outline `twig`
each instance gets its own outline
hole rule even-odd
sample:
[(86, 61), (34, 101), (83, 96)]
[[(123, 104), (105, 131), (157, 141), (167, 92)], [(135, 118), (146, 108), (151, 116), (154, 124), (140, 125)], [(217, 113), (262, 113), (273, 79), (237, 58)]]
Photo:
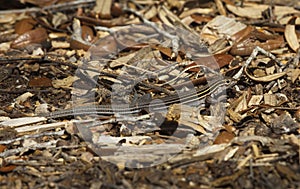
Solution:
[(98, 30), (110, 33), (111, 34), (112, 34), (116, 31), (114, 29), (103, 26), (95, 26), (94, 29), (97, 30)]
[(258, 53), (260, 52), (261, 53), (276, 61), (279, 65), (283, 65), (282, 64), (274, 55), (269, 52), (258, 46), (253, 50), (253, 51), (250, 56), (246, 61), (244, 65), (242, 66), (236, 75), (233, 76), (233, 79), (237, 79), (236, 80), (240, 78), (245, 68), (247, 68), (254, 58), (256, 58)]

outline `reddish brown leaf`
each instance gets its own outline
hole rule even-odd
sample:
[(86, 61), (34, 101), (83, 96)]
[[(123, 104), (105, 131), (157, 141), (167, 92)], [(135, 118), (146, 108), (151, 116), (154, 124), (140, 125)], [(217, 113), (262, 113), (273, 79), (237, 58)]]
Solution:
[(232, 55), (226, 54), (217, 54), (215, 55), (214, 56), (214, 57), (220, 68), (221, 68), (230, 64), (234, 58)]
[(0, 144), (0, 153), (2, 153), (7, 147), (4, 145)]
[(30, 18), (26, 18), (24, 19), (23, 19), (19, 21), (15, 24), (15, 32), (20, 35), (21, 35), (33, 29), (36, 24), (36, 20), (35, 22), (34, 20)]
[[(202, 65), (206, 66), (212, 69), (219, 69), (227, 65), (233, 60), (233, 56), (226, 54), (217, 54), (217, 55), (202, 57), (195, 60), (193, 64), (189, 65), (190, 66), (194, 66), (195, 64)], [(197, 72), (199, 71), (199, 68), (193, 68), (188, 71)]]
[(43, 42), (46, 41), (48, 36), (46, 30), (43, 28), (38, 28), (33, 30), (32, 30), (25, 33), (21, 35), (14, 40), (11, 45), (11, 48), (17, 48), (15, 49), (23, 48), (30, 44), (38, 44)]
[(94, 38), (94, 33), (91, 27), (84, 25), (81, 27), (82, 31), (82, 39), (85, 41), (91, 42)]
[(112, 16), (114, 17), (118, 17), (122, 15), (123, 13), (123, 11), (121, 5), (119, 3), (115, 3), (112, 5), (111, 12)]
[(246, 38), (246, 36), (247, 36), (255, 29), (251, 26), (247, 26), (247, 27), (243, 29), (231, 36), (231, 39), (236, 42), (238, 42)]
[(43, 77), (39, 77), (41, 78), (34, 78), (30, 80), (28, 84), (30, 88), (31, 87), (50, 87), (52, 86), (52, 82), (49, 78)]
[(221, 132), (220, 132), (218, 136), (216, 138), (214, 142), (214, 144), (216, 144), (229, 143), (235, 136), (234, 134), (227, 131), (223, 131)]
[(257, 40), (248, 39), (234, 45), (232, 47), (230, 51), (231, 54), (234, 55), (246, 56), (251, 54), (256, 46), (258, 46), (268, 51), (279, 48), (280, 47), (284, 44), (283, 37), (279, 37), (276, 39), (268, 40), (265, 42), (261, 42)]
[(172, 54), (172, 50), (170, 48), (166, 47), (159, 46), (155, 46), (155, 49), (159, 50), (161, 53), (169, 57), (170, 58)]
[(79, 41), (72, 39), (70, 41), (70, 48), (75, 50), (82, 49), (86, 51), (90, 49), (91, 46), (85, 44)]
[(7, 165), (9, 166), (5, 166), (0, 168), (0, 172), (5, 173), (7, 173), (13, 171), (16, 167), (16, 165)]
[(118, 48), (118, 44), (113, 36), (109, 35), (111, 36), (106, 36), (106, 37), (102, 39), (97, 42), (96, 46), (91, 47), (90, 50), (91, 54), (93, 54), (93, 56), (101, 57), (106, 56), (112, 53), (116, 53)]
[(205, 16), (196, 14), (194, 14), (190, 16), (194, 19), (195, 22), (200, 24), (204, 22), (206, 23), (212, 20), (213, 18), (209, 16)]
[(76, 16), (74, 17), (78, 19), (82, 22), (85, 22), (90, 24), (103, 26), (107, 27), (111, 27), (119, 25), (122, 25), (124, 22), (124, 18), (122, 17), (117, 18), (108, 20), (104, 20), (96, 19), (90, 17), (84, 16)]

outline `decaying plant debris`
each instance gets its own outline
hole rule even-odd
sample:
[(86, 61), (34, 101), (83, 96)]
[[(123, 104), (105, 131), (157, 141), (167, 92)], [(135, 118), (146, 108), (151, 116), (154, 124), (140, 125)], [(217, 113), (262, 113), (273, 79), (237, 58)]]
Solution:
[[(15, 0), (9, 5), (0, 5), (0, 23), (0, 115), (0, 188), (300, 188), (300, 66), (299, 62), (300, 52), (299, 44), (300, 34), (300, 3), (295, 0), (257, 2), (253, 0), (237, 1), (225, 0), (205, 1), (191, 0), (159, 1), (65, 0), (53, 1)], [(135, 106), (119, 106), (119, 104), (140, 105), (154, 99), (177, 99), (176, 93), (181, 91), (182, 99), (189, 99), (189, 83), (197, 89), (195, 97), (202, 102), (200, 107), (187, 104), (172, 103), (164, 112), (134, 109)], [(226, 94), (218, 92), (219, 86), (227, 87)], [(110, 113), (110, 104), (117, 104), (115, 112)], [(218, 75), (224, 82), (212, 80)], [(123, 114), (120, 109), (131, 110)], [(214, 96), (207, 91), (219, 94)]]

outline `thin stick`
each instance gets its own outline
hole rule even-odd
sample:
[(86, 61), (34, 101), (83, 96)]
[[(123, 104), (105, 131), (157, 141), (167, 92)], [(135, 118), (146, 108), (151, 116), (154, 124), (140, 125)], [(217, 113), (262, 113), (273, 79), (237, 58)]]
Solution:
[(240, 78), (242, 74), (244, 69), (247, 68), (254, 58), (256, 58), (258, 53), (259, 52), (267, 56), (273, 60), (274, 60), (280, 65), (282, 65), (282, 63), (271, 53), (258, 46), (256, 46), (254, 50), (252, 52), (250, 56), (246, 61), (245, 63), (240, 69), (237, 74), (233, 76), (233, 79), (237, 79), (236, 80)]

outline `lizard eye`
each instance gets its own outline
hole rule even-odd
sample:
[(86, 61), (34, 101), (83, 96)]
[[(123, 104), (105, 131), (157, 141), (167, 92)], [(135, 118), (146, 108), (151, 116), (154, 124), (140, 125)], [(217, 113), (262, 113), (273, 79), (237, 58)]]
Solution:
[(225, 84), (228, 85), (230, 84), (231, 80), (229, 79), (225, 79)]
[(231, 78), (226, 78), (225, 81), (225, 85), (228, 86), (232, 86), (236, 84), (237, 82), (235, 79)]

